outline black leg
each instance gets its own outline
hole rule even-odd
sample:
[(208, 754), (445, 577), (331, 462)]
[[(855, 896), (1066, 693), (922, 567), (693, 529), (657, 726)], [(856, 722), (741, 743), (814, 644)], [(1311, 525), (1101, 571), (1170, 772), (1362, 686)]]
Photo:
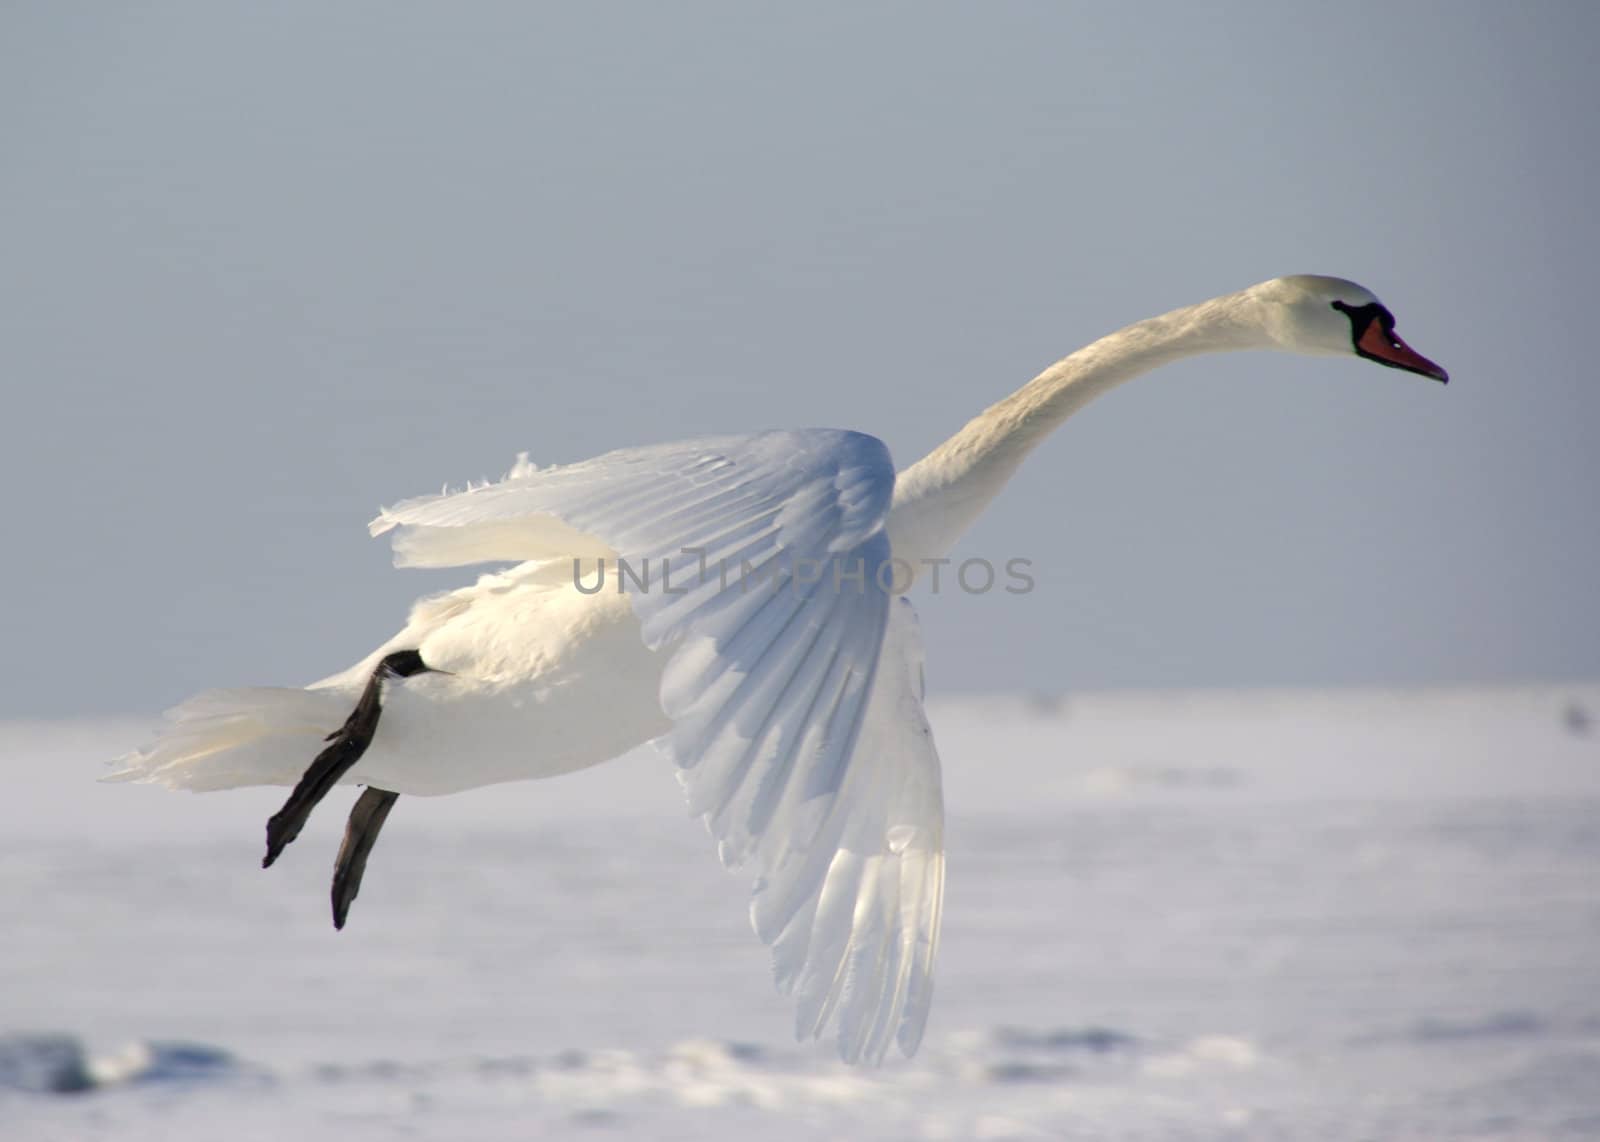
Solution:
[(369, 786), (361, 795), (351, 812), (336, 863), (331, 894), (334, 926), (339, 930), (344, 926), (350, 906), (358, 894), (369, 854), (388, 815), (399, 795), (393, 792)]
[(270, 867), (285, 847), (297, 837), (315, 806), (367, 750), (375, 733), (381, 712), (382, 682), (388, 677), (407, 677), (428, 670), (417, 650), (397, 651), (382, 659), (371, 675), (354, 710), (342, 728), (328, 736), (329, 744), (314, 760), (281, 809), (269, 819), (267, 826), (267, 848), (262, 868)]

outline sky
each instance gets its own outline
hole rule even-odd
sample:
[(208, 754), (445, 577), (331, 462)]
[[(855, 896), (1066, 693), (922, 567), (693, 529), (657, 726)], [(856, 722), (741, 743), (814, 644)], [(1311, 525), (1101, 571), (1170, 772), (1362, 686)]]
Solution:
[(1357, 361), (1255, 354), (1195, 359), (1136, 381), (1086, 409), (1037, 451), (955, 554), (1033, 562), (1030, 594), (920, 594), (931, 692), (1173, 687), (1406, 685), (1600, 677), (1599, 387), (1586, 354), (1600, 226), (1595, 209), (1598, 8), (1580, 3), (871, 4), (19, 4), (0, 11), (0, 476), (5, 492), (0, 718), (157, 711), (207, 686), (304, 683), (350, 664), (397, 629), (413, 597), (471, 579), (472, 571), (401, 572), (363, 526), (381, 504), (503, 473), (521, 450), (541, 465), (698, 434), (826, 424), (878, 434), (904, 466), (1061, 355), (1127, 322), (1284, 273), (1335, 273), (1375, 290), (1412, 346), (1451, 369), (1449, 387)]

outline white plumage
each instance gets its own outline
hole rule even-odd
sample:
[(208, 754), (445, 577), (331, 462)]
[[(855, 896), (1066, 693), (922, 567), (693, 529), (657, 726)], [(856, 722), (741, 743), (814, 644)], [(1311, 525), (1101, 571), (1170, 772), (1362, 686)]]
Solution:
[[(350, 669), (305, 689), (220, 690), (196, 696), (173, 711), (163, 735), (112, 776), (194, 789), (296, 783), (365, 690), (383, 710), (344, 778), (380, 793), (430, 795), (578, 770), (654, 740), (675, 762), (692, 811), (707, 823), (725, 864), (755, 871), (751, 923), (772, 950), (778, 986), (797, 1001), (797, 1035), (815, 1038), (834, 1025), (843, 1058), (877, 1062), (893, 1042), (914, 1053), (929, 1015), (945, 868), (939, 763), (922, 706), (922, 655), (914, 610), (903, 596), (922, 560), (943, 555), (1039, 440), (1091, 397), (1155, 365), (1192, 353), (1242, 348), (1354, 353), (1445, 379), (1392, 335), (1392, 319), (1365, 289), (1337, 279), (1299, 277), (1274, 281), (1132, 326), (1062, 360), (898, 477), (882, 442), (858, 433), (826, 429), (759, 433), (629, 449), (542, 471), (521, 462), (503, 481), (458, 493), (407, 500), (381, 513), (371, 531), (390, 534), (400, 566), (513, 565), (468, 587), (419, 601), (403, 630)], [(416, 652), (422, 671), (399, 677), (379, 668), (397, 652)], [(368, 849), (387, 809), (365, 826)], [(619, 560), (635, 577), (618, 591)]]

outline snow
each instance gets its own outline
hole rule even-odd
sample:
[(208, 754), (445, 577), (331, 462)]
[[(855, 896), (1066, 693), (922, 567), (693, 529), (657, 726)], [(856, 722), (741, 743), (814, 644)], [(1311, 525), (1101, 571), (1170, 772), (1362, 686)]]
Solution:
[(340, 1138), (565, 1136), (683, 1138), (1600, 1138), (1600, 697), (1600, 684), (1392, 692), (1124, 694), (949, 699), (932, 706), (946, 771), (950, 873), (938, 994), (923, 1051), (877, 1071), (844, 1067), (825, 1045), (792, 1043), (790, 1005), (770, 988), (765, 952), (745, 926), (746, 883), (722, 872), (663, 763), (645, 753), (571, 777), (398, 804), (343, 934), (328, 921), (327, 883), (348, 791), (338, 792), (274, 869), (259, 869), (264, 824), (282, 790), (193, 795), (94, 782), (106, 759), (144, 739), (141, 722), (0, 724), (0, 757), (11, 793), (0, 805), (0, 1136), (22, 1139)]

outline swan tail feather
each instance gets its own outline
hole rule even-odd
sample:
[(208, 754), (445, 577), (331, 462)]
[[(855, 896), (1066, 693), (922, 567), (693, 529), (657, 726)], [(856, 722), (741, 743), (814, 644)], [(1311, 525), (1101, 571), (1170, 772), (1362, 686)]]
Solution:
[(163, 784), (167, 788), (209, 791), (256, 785), (294, 785), (311, 759), (323, 748), (326, 735), (337, 730), (349, 713), (350, 696), (336, 689), (244, 688), (206, 691), (192, 697), (166, 713), (166, 723), (149, 745), (115, 760), (116, 769), (101, 780)]

